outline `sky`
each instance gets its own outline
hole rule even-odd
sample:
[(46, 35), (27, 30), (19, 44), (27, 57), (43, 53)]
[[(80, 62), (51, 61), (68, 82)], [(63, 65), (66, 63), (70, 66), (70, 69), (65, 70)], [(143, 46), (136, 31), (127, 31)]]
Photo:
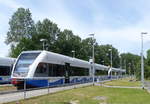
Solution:
[(140, 55), (141, 49), (141, 32), (148, 32), (148, 34), (144, 36), (144, 53), (148, 49), (150, 49), (150, 16), (150, 0), (0, 0), (0, 56), (7, 56), (10, 50), (10, 46), (4, 43), (9, 26), (8, 22), (15, 11), (20, 7), (29, 8), (32, 14), (32, 19), (36, 22), (45, 18), (47, 18), (56, 23), (61, 30), (68, 29), (72, 30), (75, 35), (79, 35), (83, 39), (84, 39), (90, 36), (88, 34), (94, 33), (96, 40), (99, 44), (111, 44), (118, 49), (120, 53), (129, 52)]

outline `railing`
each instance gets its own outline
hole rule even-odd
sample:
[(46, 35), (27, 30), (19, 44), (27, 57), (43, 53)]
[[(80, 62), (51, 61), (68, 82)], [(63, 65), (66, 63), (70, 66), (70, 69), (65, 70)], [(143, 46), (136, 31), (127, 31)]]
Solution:
[[(65, 79), (63, 78), (60, 80), (64, 80), (60, 83), (52, 84), (51, 79), (41, 78), (37, 79), (39, 78), (27, 79), (19, 79), (15, 80), (17, 81), (16, 85), (18, 88), (18, 90), (6, 91), (0, 91), (0, 94), (6, 94), (10, 93), (23, 92), (23, 96), (25, 100), (27, 97), (27, 92), (32, 90), (36, 90), (43, 89), (46, 91), (47, 89), (47, 94), (51, 93), (50, 92), (50, 88), (55, 88), (69, 86), (74, 86), (72, 87), (76, 88), (76, 84), (77, 85), (85, 83), (91, 83), (92, 81), (92, 77), (74, 77), (74, 79), (75, 81), (75, 78), (79, 78), (81, 81), (73, 83), (65, 83)], [(94, 82), (98, 82), (106, 80), (109, 80), (110, 78), (110, 77), (106, 76), (95, 76)], [(111, 76), (111, 80), (112, 79), (117, 79), (125, 77), (123, 76)], [(89, 80), (85, 80), (86, 79), (84, 78), (89, 78)], [(33, 86), (29, 85), (32, 83)], [(85, 79), (83, 80), (81, 79)], [(18, 86), (17, 84), (18, 82)]]

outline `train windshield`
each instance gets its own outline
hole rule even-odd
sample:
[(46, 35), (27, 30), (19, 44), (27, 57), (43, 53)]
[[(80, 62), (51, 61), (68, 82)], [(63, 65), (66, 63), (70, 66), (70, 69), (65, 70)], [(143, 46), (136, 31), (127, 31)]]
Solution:
[(21, 56), (19, 58), (14, 70), (14, 74), (12, 75), (16, 76), (20, 76), (25, 77), (27, 74), (29, 70), (29, 66), (33, 63), (36, 58), (40, 53), (25, 53), (21, 54)]

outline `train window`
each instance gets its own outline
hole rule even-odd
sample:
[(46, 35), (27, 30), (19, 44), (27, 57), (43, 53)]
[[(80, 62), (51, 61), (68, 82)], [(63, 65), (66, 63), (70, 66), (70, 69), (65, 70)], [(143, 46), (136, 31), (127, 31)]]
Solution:
[(64, 66), (63, 65), (53, 64), (44, 63), (40, 63), (37, 68), (35, 72), (35, 75), (33, 76), (38, 77), (60, 77), (64, 76), (65, 71), (64, 70)]
[(53, 65), (52, 64), (48, 64), (48, 76), (53, 76)]
[(26, 53), (20, 54), (22, 55), (18, 58), (21, 60), (28, 60), (35, 59), (40, 53), (41, 52), (37, 53)]
[(35, 72), (35, 77), (48, 77), (48, 68), (46, 63), (39, 63)]
[(24, 54), (20, 54), (22, 55), (20, 56), (15, 68), (15, 72), (22, 72), (27, 73), (29, 68), (28, 67), (33, 63), (36, 58), (40, 53), (22, 53)]
[(8, 66), (0, 66), (0, 76), (9, 76), (11, 72), (11, 68)]
[[(35, 73), (35, 77), (60, 77), (65, 76), (65, 65), (52, 64), (44, 63), (40, 63), (37, 68)], [(74, 67), (70, 67), (69, 71), (68, 75), (69, 73), (69, 76), (88, 76), (89, 74), (89, 69), (87, 68)]]
[(59, 75), (59, 77), (64, 76), (65, 70), (64, 71), (64, 66), (63, 65), (53, 64), (49, 64), (49, 76), (51, 76), (58, 77)]
[(73, 76), (88, 76), (89, 74), (89, 69), (87, 68), (73, 67), (71, 67), (70, 75)]
[(96, 76), (101, 75), (107, 75), (107, 71), (105, 70), (97, 70), (95, 71), (95, 75), (98, 75)]

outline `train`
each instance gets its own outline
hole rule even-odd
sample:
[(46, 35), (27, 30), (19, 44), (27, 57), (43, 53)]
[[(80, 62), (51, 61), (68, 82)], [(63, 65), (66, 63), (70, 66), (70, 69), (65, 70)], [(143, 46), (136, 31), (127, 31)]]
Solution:
[[(34, 87), (59, 86), (64, 84), (68, 84), (85, 83), (92, 82), (93, 80), (102, 79), (108, 79), (108, 75), (106, 75), (110, 69), (108, 66), (106, 66), (98, 64), (92, 64), (92, 62), (90, 62), (79, 59), (72, 57), (67, 56), (56, 53), (43, 50), (44, 51), (23, 51), (18, 57), (13, 67), (12, 74), (11, 73), (12, 84), (18, 88), (20, 89), (20, 88), (24, 87), (24, 83), (26, 86), (27, 87)], [(122, 69), (112, 68), (111, 71), (116, 72), (123, 73), (126, 71)], [(105, 73), (105, 75), (96, 75), (94, 78), (92, 77), (93, 73)], [(95, 70), (93, 72), (93, 66)]]
[(1, 57), (0, 58), (0, 84), (7, 84), (11, 83), (11, 79), (10, 75), (11, 77), (11, 72), (13, 67), (13, 63), (14, 64), (16, 59), (15, 58)]

